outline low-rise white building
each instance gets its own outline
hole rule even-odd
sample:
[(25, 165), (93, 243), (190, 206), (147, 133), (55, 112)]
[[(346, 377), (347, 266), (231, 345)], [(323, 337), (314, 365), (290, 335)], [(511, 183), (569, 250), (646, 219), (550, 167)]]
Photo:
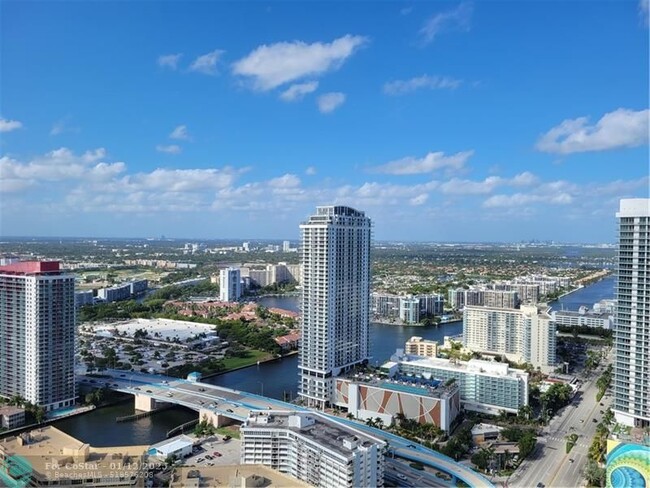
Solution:
[(166, 459), (171, 456), (175, 457), (177, 459), (182, 459), (190, 455), (191, 455), (194, 443), (193, 439), (185, 435), (181, 435), (168, 439), (153, 445), (148, 449), (147, 454), (150, 456), (156, 457), (160, 459)]
[(583, 326), (595, 328), (611, 329), (613, 326), (613, 314), (605, 312), (590, 312), (587, 307), (583, 306), (582, 305), (578, 311), (553, 311), (551, 314), (557, 326), (571, 327), (576, 326), (578, 327)]
[(252, 412), (246, 421), (241, 425), (241, 464), (262, 464), (315, 486), (326, 488), (343, 487), (383, 487), (384, 471), (384, 450), (387, 444), (382, 440), (316, 412), (266, 411), (264, 412)]
[(509, 367), (507, 363), (480, 360), (460, 361), (437, 358), (427, 358), (416, 356), (404, 355), (401, 349), (391, 357), (391, 361), (384, 364), (381, 368), (389, 377), (395, 378), (400, 376), (413, 377), (422, 377), (426, 379), (436, 379), (444, 381), (455, 379), (460, 389), (460, 402), (464, 409), (491, 414), (499, 414), (501, 410), (512, 413), (517, 413), (520, 406), (528, 404), (528, 384), (529, 376), (527, 372)]
[(11, 430), (23, 426), (25, 423), (25, 409), (20, 407), (12, 406), (6, 406), (4, 407), (0, 407), (0, 427)]

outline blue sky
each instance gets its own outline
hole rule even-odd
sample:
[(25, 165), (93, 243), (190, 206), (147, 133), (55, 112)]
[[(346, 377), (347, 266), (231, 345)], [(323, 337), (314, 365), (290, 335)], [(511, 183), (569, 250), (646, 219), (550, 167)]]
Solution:
[(572, 242), (612, 242), (616, 231), (614, 215), (621, 197), (648, 197), (648, 2), (642, 1), (311, 2), (1, 2), (0, 115), (0, 235), (235, 238), (298, 238), (298, 226), (319, 204), (347, 204), (366, 211), (375, 223), (375, 239), (443, 241), (512, 241), (539, 239)]

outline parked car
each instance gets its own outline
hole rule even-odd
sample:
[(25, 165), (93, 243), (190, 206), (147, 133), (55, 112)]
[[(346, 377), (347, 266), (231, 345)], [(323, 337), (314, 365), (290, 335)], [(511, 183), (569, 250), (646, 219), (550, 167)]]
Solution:
[(220, 452), (216, 451), (212, 453), (215, 455), (213, 456), (220, 457), (223, 455)]

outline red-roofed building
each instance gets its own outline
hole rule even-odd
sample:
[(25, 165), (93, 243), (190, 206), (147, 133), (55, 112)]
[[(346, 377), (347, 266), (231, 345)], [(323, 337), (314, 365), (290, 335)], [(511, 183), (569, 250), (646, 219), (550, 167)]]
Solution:
[(286, 352), (298, 348), (300, 343), (301, 336), (300, 332), (294, 332), (289, 334), (275, 338), (276, 343), (279, 345), (283, 352)]
[(60, 263), (56, 261), (32, 261), (8, 264), (0, 267), (0, 395), (7, 397), (19, 396), (36, 405), (42, 406), (48, 411), (73, 406), (75, 402), (74, 356), (76, 324), (75, 317), (75, 277), (60, 269)]

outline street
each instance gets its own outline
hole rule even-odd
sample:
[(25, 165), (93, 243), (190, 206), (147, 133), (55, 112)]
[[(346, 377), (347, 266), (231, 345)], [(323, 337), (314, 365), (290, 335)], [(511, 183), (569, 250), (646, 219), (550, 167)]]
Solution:
[[(589, 447), (595, 434), (597, 425), (602, 420), (602, 413), (611, 405), (611, 399), (608, 394), (597, 403), (595, 398), (597, 393), (596, 380), (603, 370), (604, 364), (586, 380), (570, 404), (562, 409), (543, 430), (543, 435), (538, 438), (538, 443), (535, 449), (506, 482), (507, 486), (527, 488), (533, 487), (541, 483), (546, 487), (557, 488), (573, 488), (585, 485), (583, 473), (587, 463)], [(566, 437), (575, 432), (579, 437), (571, 452), (566, 453)]]

